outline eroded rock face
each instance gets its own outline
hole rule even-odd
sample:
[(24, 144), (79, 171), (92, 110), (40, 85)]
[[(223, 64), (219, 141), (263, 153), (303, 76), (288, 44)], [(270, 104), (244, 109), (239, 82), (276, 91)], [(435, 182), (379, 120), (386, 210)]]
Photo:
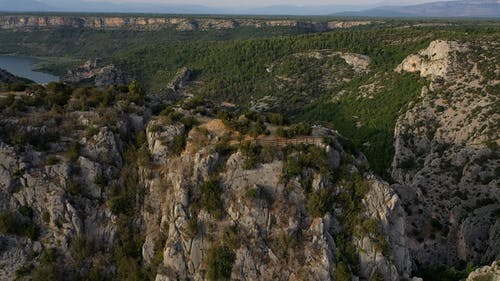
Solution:
[[(235, 256), (230, 278), (242, 280), (332, 280), (336, 264), (340, 260), (337, 251), (334, 238), (342, 232), (336, 214), (328, 213), (322, 217), (313, 217), (308, 213), (305, 187), (297, 177), (285, 182), (282, 177), (285, 162), (277, 160), (262, 164), (254, 168), (245, 168), (246, 157), (241, 151), (225, 156), (214, 151), (213, 147), (227, 131), (215, 125), (215, 120), (202, 126), (209, 131), (201, 135), (194, 129), (189, 134), (186, 150), (178, 156), (156, 157), (167, 154), (168, 148), (160, 149), (156, 143), (177, 133), (177, 124), (163, 125), (161, 120), (152, 120), (148, 126), (148, 146), (161, 172), (146, 181), (147, 195), (143, 214), (146, 237), (142, 250), (145, 261), (151, 261), (158, 252), (164, 255), (156, 280), (170, 280), (189, 278), (203, 281), (206, 277), (208, 253), (213, 246), (229, 243), (225, 233), (233, 231), (237, 238), (232, 247)], [(376, 238), (367, 236), (354, 239), (361, 242), (355, 244), (360, 260), (360, 277), (369, 278), (378, 272), (388, 280), (397, 280), (410, 274), (411, 267), (405, 235), (404, 213), (398, 197), (388, 185), (375, 177), (367, 175), (366, 182), (370, 190), (363, 201), (366, 208), (366, 216), (380, 223), (381, 235), (387, 238), (387, 249), (383, 252), (375, 245)], [(205, 184), (217, 175), (222, 192), (220, 205), (223, 216), (219, 217), (199, 206), (199, 197)], [(349, 169), (339, 155), (346, 155), (337, 141), (336, 145), (319, 148), (326, 151), (332, 169), (344, 169), (360, 174), (359, 170), (351, 164)], [(342, 185), (334, 187), (335, 183), (311, 170), (306, 172), (311, 178), (311, 189), (318, 193), (323, 189), (334, 188), (338, 194), (343, 191)], [(315, 132), (326, 131), (316, 128)]]
[(45, 29), (58, 28), (62, 27), (69, 28), (84, 28), (100, 30), (118, 29), (141, 30), (157, 30), (173, 28), (180, 31), (213, 30), (233, 29), (242, 26), (259, 28), (268, 26), (275, 27), (297, 27), (317, 31), (325, 31), (333, 29), (348, 28), (371, 24), (371, 21), (336, 21), (326, 22), (287, 20), (268, 20), (242, 19), (198, 18), (160, 17), (96, 17), (90, 16), (86, 17), (64, 16), (36, 16), (8, 15), (6, 16), (0, 16), (0, 29), (11, 30), (22, 30)]
[(467, 50), (467, 46), (454, 41), (443, 41), (440, 40), (431, 42), (428, 48), (421, 51), (417, 54), (407, 57), (395, 70), (399, 72), (405, 71), (408, 72), (420, 72), (421, 77), (429, 77), (433, 79), (438, 77), (445, 78), (449, 75), (454, 63), (459, 55)]
[(499, 218), (500, 196), (498, 169), (500, 162), (498, 128), (500, 113), (494, 109), (499, 97), (494, 88), (499, 82), (498, 57), (493, 54), (499, 51), (499, 42), (478, 42), (467, 44), (457, 42), (435, 41), (426, 49), (409, 57), (398, 67), (397, 71), (420, 71), (422, 76), (431, 78), (432, 82), (423, 88), (420, 102), (416, 103), (397, 123), (395, 130), (395, 155), (392, 167), (392, 177), (399, 184), (394, 187), (401, 197), (408, 216), (407, 229), (410, 234), (411, 254), (416, 262), (424, 266), (453, 265), (460, 261), (484, 264), (500, 258)]
[(133, 80), (131, 76), (119, 69), (113, 65), (102, 65), (102, 62), (100, 60), (96, 59), (97, 60), (87, 61), (84, 65), (73, 70), (69, 70), (68, 72), (61, 80), (66, 83), (83, 84), (87, 85), (88, 84), (94, 85), (98, 87), (103, 87), (111, 85), (127, 85)]
[(496, 261), (491, 264), (491, 266), (486, 266), (479, 268), (474, 271), (470, 273), (466, 280), (467, 281), (482, 281), (480, 280), (496, 281), (500, 280), (500, 265), (498, 261)]

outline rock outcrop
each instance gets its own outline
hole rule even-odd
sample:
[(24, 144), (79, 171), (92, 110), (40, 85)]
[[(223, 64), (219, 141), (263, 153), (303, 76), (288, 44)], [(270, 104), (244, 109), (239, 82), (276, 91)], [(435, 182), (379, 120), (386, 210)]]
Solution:
[(72, 84), (94, 85), (98, 87), (103, 87), (111, 85), (127, 85), (133, 80), (131, 76), (119, 69), (114, 65), (103, 65), (102, 61), (98, 59), (88, 61), (82, 66), (72, 70), (69, 70), (67, 74), (60, 80), (64, 82)]
[(451, 69), (456, 68), (458, 65), (453, 65), (457, 60), (457, 56), (459, 56), (467, 50), (467, 46), (458, 43), (453, 41), (443, 41), (439, 40), (437, 41), (433, 41), (428, 48), (421, 51), (417, 54), (408, 56), (395, 70), (399, 72), (405, 71), (408, 72), (420, 72), (421, 77), (430, 77), (432, 80), (438, 77), (445, 78), (450, 74)]
[(304, 20), (290, 20), (244, 19), (200, 18), (164, 17), (120, 17), (104, 16), (100, 17), (92, 16), (34, 16), (12, 15), (2, 15), (0, 18), (0, 29), (9, 30), (31, 30), (36, 29), (67, 28), (85, 28), (97, 30), (123, 29), (136, 30), (148, 30), (175, 29), (181, 31), (233, 29), (239, 27), (253, 27), (257, 28), (268, 27), (293, 27), (311, 30), (312, 31), (324, 31), (342, 28), (349, 28), (359, 26), (372, 24), (372, 21), (338, 21), (324, 22)]
[[(227, 155), (219, 153), (215, 147), (230, 130), (216, 120), (212, 120), (189, 132), (185, 151), (178, 156), (159, 157), (163, 155), (173, 155), (168, 150), (169, 140), (182, 133), (178, 125), (162, 125), (162, 119), (152, 120), (148, 126), (148, 146), (159, 170), (146, 181), (147, 196), (144, 217), (147, 235), (143, 249), (144, 258), (150, 262), (155, 256), (155, 249), (164, 255), (156, 280), (170, 280), (189, 278), (196, 280), (204, 280), (210, 263), (210, 253), (214, 247), (222, 245), (230, 247), (234, 257), (231, 273), (231, 279), (249, 280), (332, 280), (338, 263), (342, 258), (335, 241), (347, 231), (338, 222), (344, 211), (339, 205), (335, 211), (319, 216), (312, 216), (309, 208), (313, 208), (308, 201), (312, 191), (328, 196), (330, 190), (337, 194), (345, 192), (352, 183), (345, 181), (335, 184), (327, 176), (310, 169), (305, 169), (303, 175), (286, 180), (282, 180), (287, 163), (277, 158), (251, 168), (247, 167), (247, 155), (241, 151)], [(354, 239), (354, 251), (359, 254), (359, 276), (368, 279), (379, 273), (387, 280), (398, 280), (402, 277), (409, 277), (411, 272), (411, 262), (405, 237), (404, 213), (398, 197), (388, 184), (371, 175), (361, 176), (360, 168), (339, 159), (341, 155), (350, 158), (336, 140), (331, 146), (319, 146), (317, 151), (328, 151), (331, 172), (351, 171), (353, 177), (359, 177), (359, 184), (367, 187), (369, 191), (362, 203), (367, 212), (360, 217), (373, 221), (376, 233), (365, 233)], [(221, 197), (216, 206), (204, 206), (207, 185), (216, 184)], [(310, 192), (304, 182), (311, 182)], [(317, 134), (326, 130), (317, 127)], [(360, 156), (356, 162), (366, 161)], [(331, 137), (336, 138), (335, 133), (329, 132)], [(379, 243), (385, 243), (383, 251)], [(160, 243), (161, 247), (154, 248)]]
[(398, 67), (398, 71), (420, 71), (421, 76), (431, 78), (431, 83), (423, 88), (420, 100), (398, 120), (395, 130), (395, 155), (392, 167), (392, 177), (398, 184), (393, 187), (401, 197), (408, 217), (406, 230), (410, 235), (411, 254), (415, 262), (424, 267), (443, 265), (448, 266), (466, 262), (484, 264), (500, 258), (500, 221), (498, 214), (500, 207), (499, 171), (500, 159), (498, 127), (500, 116), (498, 109), (498, 84), (500, 80), (498, 69), (500, 63), (496, 54), (499, 50), (499, 42), (476, 42), (471, 44), (435, 40), (427, 49), (409, 57)]
[(491, 281), (499, 281), (500, 279), (500, 265), (498, 261), (496, 261), (491, 264), (491, 266), (486, 266), (479, 268), (474, 271), (470, 273), (466, 280), (467, 281), (480, 281), (484, 280)]

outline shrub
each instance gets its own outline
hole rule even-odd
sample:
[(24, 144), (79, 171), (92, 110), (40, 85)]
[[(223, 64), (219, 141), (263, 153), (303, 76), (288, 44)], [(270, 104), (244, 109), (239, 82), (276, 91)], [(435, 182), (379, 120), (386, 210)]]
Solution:
[(222, 239), (223, 244), (234, 250), (238, 249), (240, 246), (239, 230), (238, 226), (234, 225), (231, 226), (227, 227), (226, 227), (223, 232)]
[(76, 179), (71, 179), (73, 180), (69, 180), (66, 185), (66, 190), (69, 194), (74, 195), (78, 195), (81, 191), (81, 189), (79, 181)]
[(336, 264), (336, 265), (334, 273), (334, 280), (339, 281), (351, 281), (351, 275), (344, 263), (341, 261)]
[(307, 136), (311, 135), (312, 131), (312, 127), (308, 124), (304, 123), (299, 123), (293, 125), (286, 129), (282, 128), (281, 127), (277, 129), (276, 134), (281, 137), (290, 138), (292, 138), (298, 136)]
[(42, 214), (42, 221), (48, 224), (49, 222), (50, 224), (50, 213), (48, 211), (44, 211)]
[(105, 177), (102, 175), (96, 175), (94, 179), (94, 184), (95, 184), (100, 187), (103, 188), (107, 186), (107, 181), (106, 177)]
[(199, 97), (192, 97), (194, 98), (187, 99), (183, 101), (182, 106), (181, 104), (182, 109), (187, 110), (196, 109), (197, 107), (206, 105), (208, 103), (203, 98)]
[(200, 204), (201, 208), (218, 218), (221, 218), (223, 215), (223, 202), (221, 198), (222, 192), (219, 181), (215, 179), (213, 179), (201, 185), (201, 193)]
[(256, 168), (260, 161), (260, 153), (262, 149), (262, 146), (255, 144), (251, 144), (253, 143), (246, 141), (248, 142), (243, 142), (241, 146), (240, 147), (241, 152), (245, 159), (244, 162), (244, 169), (251, 169)]
[(186, 144), (186, 139), (185, 135), (181, 134), (180, 135), (176, 135), (169, 143), (169, 147), (170, 151), (173, 155), (179, 155), (184, 151)]
[(98, 128), (93, 126), (89, 126), (86, 130), (86, 136), (87, 138), (91, 138), (99, 133), (99, 129)]
[(76, 141), (72, 141), (74, 142), (71, 142), (68, 148), (67, 155), (70, 161), (74, 162), (77, 161), (80, 155), (80, 144)]
[(232, 267), (235, 260), (235, 255), (232, 250), (225, 246), (221, 246), (217, 247), (214, 247), (210, 249), (207, 256), (208, 260), (207, 276), (209, 280), (217, 281), (226, 280), (230, 280), (231, 276)]
[(193, 216), (188, 220), (186, 229), (186, 233), (188, 236), (188, 237), (192, 239), (196, 237), (199, 233), (200, 228), (198, 220), (195, 216)]
[(33, 218), (33, 210), (30, 206), (24, 205), (19, 208), (19, 212), (25, 217), (31, 219)]
[(307, 201), (307, 209), (310, 215), (314, 217), (323, 217), (331, 209), (333, 201), (332, 198), (331, 193), (328, 189), (322, 189), (311, 193)]
[(130, 83), (128, 88), (129, 92), (128, 96), (128, 100), (137, 104), (141, 104), (144, 102), (145, 98), (145, 93), (141, 85), (135, 80)]
[(190, 116), (186, 117), (185, 117), (180, 120), (183, 125), (184, 123), (184, 127), (185, 125), (187, 131), (189, 131), (194, 127), (198, 125), (199, 125), (200, 122), (194, 117)]
[(278, 113), (270, 113), (268, 119), (269, 117), (269, 122), (274, 125), (280, 126), (284, 125), (285, 121), (284, 116)]
[(84, 236), (78, 236), (73, 238), (71, 242), (70, 249), (71, 255), (76, 261), (80, 263), (86, 259), (87, 258), (91, 256), (93, 251), (91, 242)]
[(15, 212), (6, 212), (4, 213), (0, 213), (0, 233), (21, 236), (29, 238), (33, 240), (37, 240), (40, 234), (40, 230), (38, 226), (33, 223), (30, 219), (23, 217), (18, 216)]
[(229, 139), (227, 138), (223, 138), (218, 142), (216, 143), (214, 147), (214, 151), (218, 153), (222, 156), (228, 156), (235, 152), (235, 147), (231, 145), (230, 146)]
[(53, 156), (51, 156), (46, 160), (45, 164), (49, 166), (58, 164), (60, 161), (57, 157)]

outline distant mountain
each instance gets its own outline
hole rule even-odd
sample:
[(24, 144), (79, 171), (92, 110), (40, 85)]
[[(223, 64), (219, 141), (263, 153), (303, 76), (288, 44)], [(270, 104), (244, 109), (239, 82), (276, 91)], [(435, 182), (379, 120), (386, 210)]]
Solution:
[(129, 3), (95, 2), (56, 0), (46, 0), (42, 2), (34, 0), (0, 0), (0, 11), (17, 12), (23, 11), (42, 12), (50, 11), (57, 12), (83, 12), (138, 13), (199, 14), (237, 14), (260, 15), (329, 15), (383, 17), (500, 17), (500, 0), (467, 0), (435, 2), (408, 6), (387, 6), (377, 7), (373, 5), (334, 5), (312, 6), (277, 5), (252, 8), (241, 8), (229, 7), (219, 8), (200, 5), (159, 4)]
[(500, 0), (461, 0), (459, 1), (448, 1), (434, 2), (416, 5), (406, 6), (385, 6), (359, 12), (352, 12), (338, 13), (335, 15), (352, 16), (385, 17), (467, 17), (490, 18), (496, 18), (500, 17)]
[(178, 4), (156, 4), (150, 3), (146, 4), (138, 2), (134, 3), (123, 3), (119, 4), (110, 2), (105, 2), (54, 0), (44, 0), (43, 3), (35, 0), (20, 0), (16, 1), (8, 0), (0, 0), (0, 11), (44, 11), (63, 12), (109, 12), (132, 13), (159, 13), (182, 14), (239, 14), (262, 15), (325, 15), (347, 11), (359, 11), (370, 8), (374, 8), (376, 6), (336, 5), (312, 6), (278, 5), (249, 8), (227, 7), (219, 8), (200, 5)]
[(229, 12), (239, 14), (267, 15), (326, 15), (334, 13), (339, 13), (345, 11), (360, 11), (371, 7), (369, 6), (343, 5), (336, 5), (314, 6), (305, 6), (283, 5), (277, 5), (273, 6), (268, 6), (255, 8), (243, 9), (237, 9), (229, 10)]

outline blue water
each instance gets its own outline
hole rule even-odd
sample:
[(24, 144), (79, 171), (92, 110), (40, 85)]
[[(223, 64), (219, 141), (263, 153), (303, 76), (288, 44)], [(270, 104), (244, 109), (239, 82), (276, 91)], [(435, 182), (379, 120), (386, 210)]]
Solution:
[(49, 74), (33, 70), (37, 61), (36, 59), (27, 57), (17, 56), (10, 56), (0, 55), (0, 68), (1, 68), (17, 76), (29, 79), (36, 82), (36, 83), (43, 84), (56, 81), (59, 81), (59, 77)]

